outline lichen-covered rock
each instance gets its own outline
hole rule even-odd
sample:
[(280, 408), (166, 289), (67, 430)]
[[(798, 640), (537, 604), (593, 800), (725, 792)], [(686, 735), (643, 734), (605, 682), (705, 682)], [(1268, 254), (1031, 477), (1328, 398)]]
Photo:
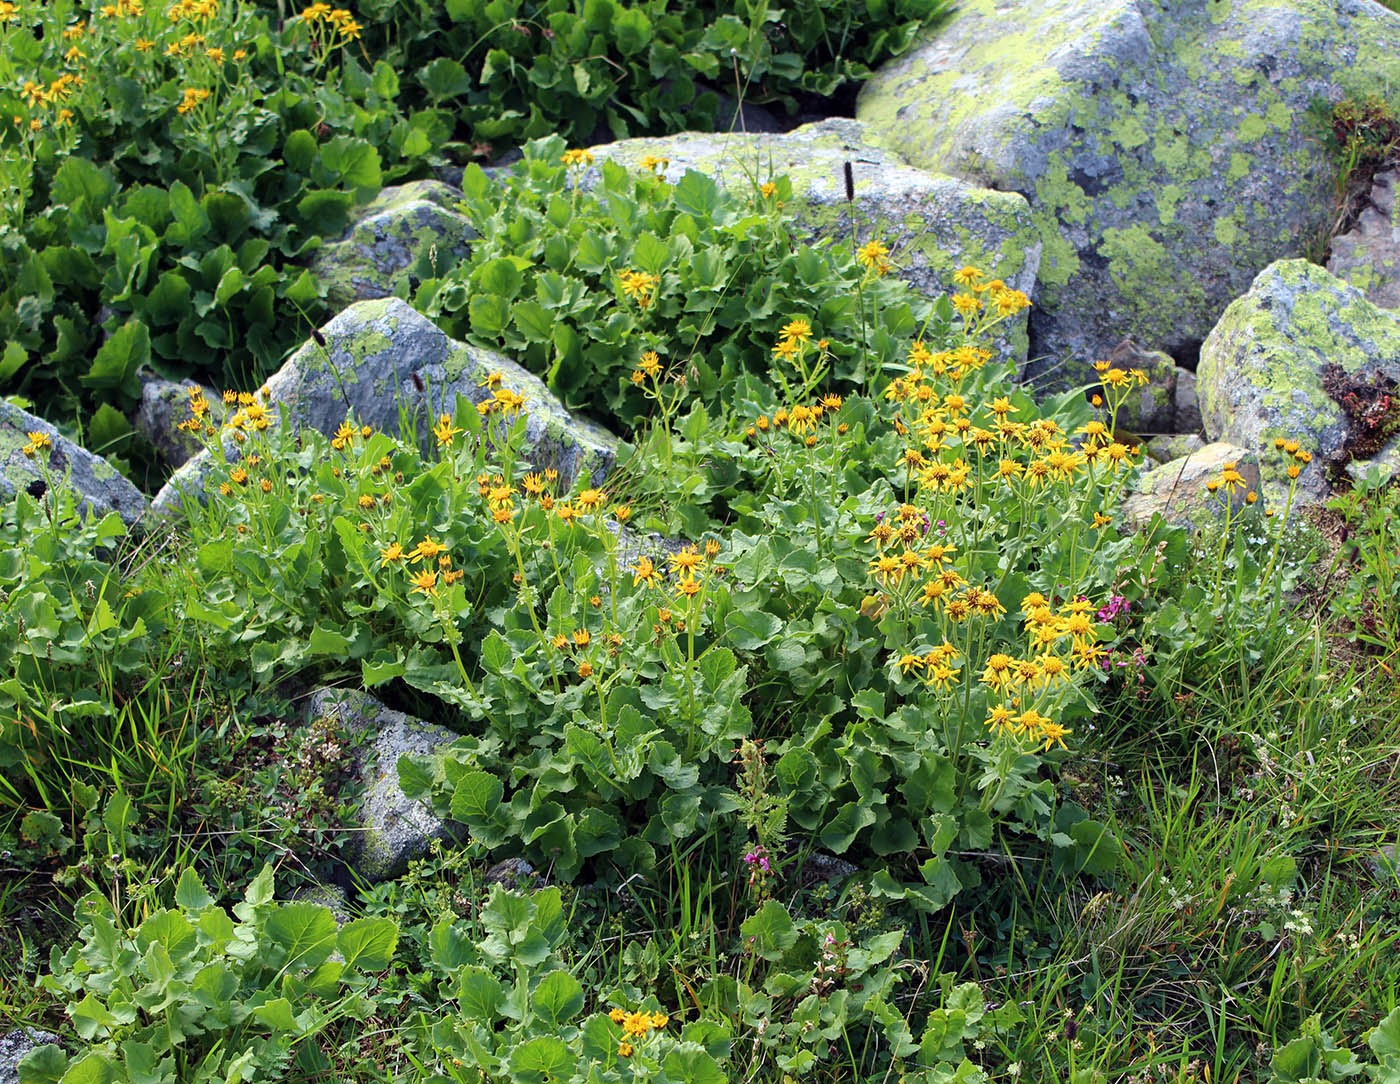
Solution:
[(921, 46), (888, 64), (863, 87), (856, 109), (874, 139), (918, 166), (1027, 196), (1044, 243), (1030, 334), (1037, 373), (1070, 362), (1055, 379), (1075, 382), (1088, 364), (1125, 336), (1183, 359), (1205, 337), (1227, 304), (1272, 260), (1298, 254), (1325, 224), (1334, 169), (1308, 116), (1313, 100), (1380, 92), (1400, 102), (1400, 16), (1371, 0), (963, 0), (955, 17)]
[(1197, 434), (1184, 434), (1162, 435), (1147, 440), (1144, 445), (1147, 456), (1153, 462), (1164, 463), (1196, 453), (1205, 446), (1205, 441)]
[[(615, 457), (617, 439), (600, 427), (570, 415), (540, 379), (504, 357), (451, 339), (428, 319), (396, 297), (355, 303), (331, 320), (321, 331), (324, 346), (311, 339), (265, 384), (280, 424), (314, 428), (329, 436), (352, 413), (358, 423), (397, 433), (402, 415), (417, 419), (425, 449), (431, 438), (429, 418), (453, 409), (458, 395), (477, 403), (491, 394), (485, 385), (488, 374), (500, 372), (503, 386), (526, 396), (527, 420), (524, 455), (537, 467), (556, 467), (566, 485), (583, 471), (597, 484), (603, 480)], [(179, 510), (182, 494), (199, 497), (216, 457), (201, 451), (176, 472), (154, 500), (153, 509), (163, 514)], [(223, 445), (223, 458), (231, 462), (239, 456), (238, 444), (227, 438)]]
[[(1342, 454), (1350, 431), (1344, 409), (1323, 388), (1326, 366), (1335, 364), (1347, 376), (1400, 379), (1400, 313), (1376, 307), (1357, 289), (1305, 260), (1275, 262), (1259, 274), (1248, 292), (1230, 305), (1203, 345), (1198, 373), (1200, 401), (1207, 436), (1256, 450), (1278, 437), (1296, 440), (1314, 456), (1299, 478), (1299, 492), (1307, 499), (1320, 499), (1329, 491), (1323, 466)], [(1286, 461), (1271, 451), (1264, 458), (1264, 480), (1272, 491), (1287, 486)]]
[(18, 1070), (19, 1064), (28, 1054), (42, 1046), (57, 1043), (58, 1037), (50, 1032), (27, 1028), (19, 1028), (0, 1035), (0, 1084), (18, 1084), (19, 1079)]
[[(908, 166), (894, 155), (873, 145), (858, 122), (833, 118), (780, 134), (686, 133), (669, 137), (632, 139), (593, 148), (594, 156), (637, 168), (645, 155), (669, 159), (663, 175), (675, 183), (688, 169), (707, 174), (726, 186), (747, 190), (774, 177), (787, 176), (793, 185), (793, 201), (787, 207), (810, 236), (861, 243), (879, 239), (890, 247), (897, 273), (925, 296), (936, 297), (952, 290), (951, 273), (968, 263), (1030, 295), (1034, 291), (1041, 247), (1025, 198), (1013, 193), (993, 191)], [(1025, 312), (1009, 323), (1002, 344), (1019, 363), (1027, 356)], [(844, 165), (851, 164), (854, 201), (846, 201)], [(598, 178), (596, 166), (585, 184)]]
[(1360, 288), (1373, 303), (1384, 308), (1400, 309), (1400, 204), (1395, 195), (1400, 182), (1400, 168), (1378, 174), (1373, 183), (1369, 204), (1351, 230), (1333, 239), (1331, 255), (1327, 267), (1333, 274)]
[(424, 853), (433, 839), (448, 838), (451, 831), (420, 802), (408, 800), (399, 786), (397, 764), (402, 755), (428, 755), (456, 738), (454, 733), (394, 711), (364, 693), (345, 689), (320, 689), (311, 696), (307, 716), (312, 719), (333, 715), (338, 718), (342, 727), (350, 733), (365, 732), (369, 735), (360, 752), (358, 768), (365, 794), (358, 813), (362, 829), (350, 863), (356, 874), (367, 882), (378, 883), (401, 875), (410, 860)]
[(315, 277), (327, 286), (327, 301), (336, 311), (360, 300), (383, 298), (396, 294), (400, 288), (411, 290), (415, 281), (440, 275), (469, 254), (471, 241), (477, 236), (467, 217), (458, 210), (461, 192), (440, 181), (422, 180), (386, 188), (363, 210), (342, 238), (325, 244), (314, 253), (309, 267)]
[[(101, 515), (114, 511), (130, 526), (146, 513), (147, 501), (138, 489), (105, 460), (66, 438), (51, 424), (0, 399), (0, 495), (8, 500), (19, 486), (28, 488), (42, 482), (41, 463), (56, 483), (69, 485), (78, 496), (80, 508)], [(40, 449), (33, 458), (23, 455), (32, 432), (47, 434), (52, 446)]]
[(349, 894), (345, 888), (339, 885), (314, 882), (301, 885), (291, 892), (289, 897), (293, 902), (308, 903), (323, 907), (330, 911), (338, 926), (343, 926), (354, 918), (351, 907)]
[(144, 373), (141, 388), (141, 401), (135, 419), (134, 428), (151, 443), (166, 464), (176, 469), (204, 448), (202, 442), (192, 434), (178, 427), (190, 417), (190, 388), (199, 386), (209, 407), (209, 421), (215, 425), (221, 424), (227, 412), (218, 391), (190, 382), (175, 382)]
[(1146, 384), (1134, 387), (1123, 403), (1117, 416), (1118, 426), (1140, 435), (1175, 432), (1175, 424), (1178, 368), (1169, 354), (1146, 350), (1130, 339), (1125, 339), (1105, 358), (1116, 368), (1143, 371), (1147, 377)]
[(1174, 430), (1181, 434), (1201, 434), (1203, 427), (1203, 421), (1200, 408), (1197, 375), (1194, 371), (1178, 367), (1176, 384)]
[[(1197, 528), (1215, 520), (1223, 520), (1227, 502), (1236, 514), (1244, 507), (1248, 490), (1258, 491), (1260, 483), (1259, 459), (1252, 451), (1223, 442), (1216, 442), (1202, 447), (1184, 456), (1143, 472), (1121, 507), (1125, 519), (1134, 529), (1147, 526), (1158, 512), (1168, 524)], [(1226, 463), (1233, 463), (1236, 469), (1246, 480), (1246, 486), (1228, 496), (1223, 489), (1211, 494), (1205, 484), (1213, 478), (1219, 478)]]
[(1374, 478), (1376, 484), (1384, 485), (1400, 477), (1400, 435), (1391, 438), (1376, 454), (1365, 460), (1351, 460), (1346, 465), (1346, 471), (1353, 481), (1358, 483), (1369, 478)]

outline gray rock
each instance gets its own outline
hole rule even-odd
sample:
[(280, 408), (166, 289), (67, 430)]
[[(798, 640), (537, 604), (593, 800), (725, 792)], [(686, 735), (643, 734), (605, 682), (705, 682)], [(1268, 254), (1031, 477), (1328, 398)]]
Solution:
[(1400, 205), (1396, 198), (1396, 189), (1400, 182), (1400, 169), (1392, 169), (1376, 176), (1370, 195), (1370, 204), (1361, 214), (1357, 223), (1350, 231), (1333, 239), (1331, 256), (1327, 265), (1329, 271), (1361, 289), (1375, 305), (1400, 310)]
[(1147, 383), (1132, 390), (1123, 404), (1116, 419), (1117, 425), (1139, 435), (1175, 432), (1176, 398), (1178, 368), (1171, 357), (1161, 352), (1145, 350), (1129, 338), (1119, 344), (1106, 359), (1115, 367), (1127, 370), (1141, 370), (1147, 374)]
[(1153, 462), (1164, 463), (1197, 453), (1206, 446), (1204, 440), (1195, 433), (1189, 434), (1161, 435), (1145, 441), (1146, 454)]
[(496, 863), (485, 872), (484, 879), (487, 884), (499, 883), (509, 887), (517, 887), (531, 884), (536, 876), (536, 871), (530, 863), (521, 858), (509, 858)]
[(1297, 481), (1302, 498), (1318, 501), (1328, 493), (1325, 464), (1341, 455), (1350, 430), (1346, 414), (1324, 389), (1323, 373), (1333, 363), (1348, 375), (1400, 379), (1400, 313), (1376, 307), (1356, 288), (1303, 259), (1277, 262), (1260, 273), (1247, 293), (1231, 304), (1203, 345), (1198, 373), (1201, 408), (1207, 437), (1254, 449), (1264, 450), (1264, 483), (1273, 498), (1288, 488), (1288, 458), (1271, 450), (1274, 438), (1297, 440), (1313, 457)]
[(1203, 428), (1203, 421), (1200, 408), (1197, 376), (1195, 372), (1184, 368), (1177, 368), (1174, 431), (1180, 434), (1199, 434)]
[(835, 856), (822, 852), (814, 852), (804, 859), (801, 866), (801, 879), (804, 885), (809, 887), (820, 882), (833, 883), (843, 881), (859, 872), (859, 867)]
[(27, 1054), (41, 1046), (58, 1043), (58, 1036), (46, 1031), (27, 1028), (19, 1028), (0, 1035), (0, 1084), (18, 1084), (18, 1065)]
[(349, 893), (344, 887), (317, 882), (300, 886), (290, 893), (290, 899), (296, 902), (309, 903), (326, 908), (331, 911), (338, 926), (343, 926), (355, 917), (351, 910)]
[[(397, 433), (403, 414), (414, 420), (425, 449), (431, 438), (431, 417), (454, 408), (458, 394), (475, 403), (492, 394), (484, 385), (488, 373), (500, 372), (503, 387), (527, 396), (525, 455), (535, 467), (555, 467), (566, 485), (583, 471), (599, 485), (614, 461), (617, 439), (600, 427), (570, 415), (539, 378), (498, 354), (452, 340), (432, 322), (396, 297), (355, 303), (323, 327), (324, 348), (311, 339), (266, 383), (279, 423), (312, 428), (329, 435), (352, 413), (358, 423)], [(214, 455), (201, 451), (176, 472), (152, 503), (161, 515), (179, 510), (182, 493), (199, 498), (216, 463)], [(230, 436), (223, 439), (223, 459), (236, 461), (240, 449)]]
[[(1148, 525), (1158, 512), (1167, 523), (1192, 528), (1223, 519), (1227, 504), (1236, 515), (1245, 507), (1247, 491), (1258, 491), (1260, 479), (1258, 457), (1245, 449), (1218, 442), (1143, 472), (1121, 506), (1125, 520), (1134, 530)], [(1213, 495), (1205, 486), (1210, 479), (1219, 477), (1226, 463), (1233, 463), (1245, 480), (1245, 485), (1232, 495), (1227, 495), (1223, 489)]]
[[(116, 511), (127, 525), (135, 524), (146, 512), (147, 501), (137, 488), (105, 460), (64, 437), (53, 425), (0, 399), (0, 495), (7, 499), (13, 495), (17, 487), (29, 487), (42, 478), (41, 462), (56, 484), (66, 484), (78, 495), (80, 508), (101, 515)], [(22, 453), (32, 431), (47, 434), (52, 446), (41, 450), (31, 459)]]
[[(662, 174), (675, 183), (690, 169), (709, 175), (728, 187), (751, 191), (767, 180), (787, 175), (793, 186), (793, 200), (787, 207), (810, 236), (862, 243), (877, 239), (888, 245), (896, 272), (926, 297), (936, 297), (952, 291), (952, 272), (969, 263), (1029, 295), (1034, 291), (1041, 247), (1025, 198), (911, 168), (894, 155), (873, 145), (860, 124), (848, 119), (830, 119), (781, 134), (687, 133), (669, 137), (632, 139), (592, 148), (593, 155), (637, 169), (646, 155), (670, 160)], [(1026, 312), (1009, 321), (1001, 343), (1019, 362), (1027, 356)], [(851, 163), (855, 200), (847, 203), (843, 171), (846, 162)], [(596, 165), (583, 183), (596, 183), (599, 175)]]
[(1333, 169), (1308, 112), (1312, 101), (1379, 92), (1400, 103), (1400, 16), (1371, 0), (963, 0), (951, 21), (864, 84), (856, 110), (875, 140), (916, 165), (1027, 196), (1044, 245), (1031, 324), (1033, 374), (1070, 361), (1064, 381), (1078, 383), (1084, 366), (1128, 335), (1147, 348), (1184, 356), (1207, 335), (1225, 307), (1268, 262), (1299, 253), (1327, 222)]
[(200, 387), (209, 406), (209, 421), (216, 426), (221, 425), (227, 413), (219, 392), (192, 382), (172, 382), (151, 374), (143, 374), (141, 400), (134, 423), (135, 429), (150, 442), (168, 466), (176, 469), (205, 447), (195, 435), (178, 427), (189, 418), (190, 387)]
[(421, 803), (407, 799), (399, 786), (397, 764), (402, 755), (428, 755), (457, 737), (452, 732), (396, 712), (364, 693), (345, 689), (320, 689), (309, 698), (308, 719), (335, 714), (348, 732), (368, 732), (358, 766), (366, 794), (359, 811), (362, 829), (350, 863), (357, 876), (375, 884), (401, 875), (410, 860), (424, 853), (433, 839), (450, 838), (450, 830)]
[(1375, 477), (1377, 483), (1381, 485), (1387, 484), (1400, 476), (1400, 436), (1394, 436), (1374, 455), (1364, 460), (1351, 460), (1347, 462), (1345, 469), (1354, 482), (1361, 482), (1371, 476)]
[(337, 311), (357, 301), (387, 297), (410, 290), (415, 280), (441, 275), (470, 254), (470, 242), (478, 237), (468, 218), (458, 208), (463, 193), (438, 180), (422, 180), (386, 188), (368, 205), (341, 238), (324, 245), (313, 254), (309, 267), (314, 276), (327, 287), (327, 302)]

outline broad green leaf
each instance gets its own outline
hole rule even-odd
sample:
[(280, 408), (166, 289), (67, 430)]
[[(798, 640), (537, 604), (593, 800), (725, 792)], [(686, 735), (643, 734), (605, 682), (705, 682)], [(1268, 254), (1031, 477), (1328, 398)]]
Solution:
[(384, 970), (392, 961), (398, 938), (398, 925), (390, 918), (363, 917), (350, 922), (341, 928), (337, 936), (337, 948), (344, 961), (346, 969), (357, 968), (362, 971), (375, 972)]
[(328, 908), (310, 903), (289, 903), (281, 906), (271, 913), (263, 929), (272, 949), (268, 954), (268, 966), (289, 971), (314, 968), (324, 961), (335, 948), (338, 931), (333, 914)]
[(781, 903), (770, 899), (753, 915), (741, 925), (741, 935), (763, 959), (777, 960), (796, 942), (798, 934), (790, 916)]
[(535, 1014), (551, 1029), (557, 1029), (582, 1010), (584, 1002), (583, 988), (576, 979), (566, 971), (557, 970), (549, 973), (541, 980), (533, 995), (533, 1006)]

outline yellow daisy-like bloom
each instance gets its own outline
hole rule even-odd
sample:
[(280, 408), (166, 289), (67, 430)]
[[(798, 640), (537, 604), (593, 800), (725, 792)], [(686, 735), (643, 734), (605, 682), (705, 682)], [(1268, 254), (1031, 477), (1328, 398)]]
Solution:
[(1015, 730), (1016, 713), (1003, 705), (998, 705), (991, 708), (985, 724), (994, 735), (1011, 732)]
[(521, 489), (529, 496), (536, 497), (543, 493), (545, 488), (545, 484), (541, 476), (535, 472), (530, 472), (523, 476), (521, 480)]
[(652, 292), (660, 281), (656, 276), (647, 272), (627, 270), (619, 276), (619, 282), (624, 295), (635, 301), (644, 309), (650, 302)]
[(764, 199), (770, 198), (776, 194), (777, 190), (777, 185), (772, 182), (764, 182), (760, 187), (760, 193)]
[(447, 550), (446, 546), (434, 540), (429, 536), (425, 536), (408, 556), (414, 562), (432, 560)]
[(897, 584), (902, 580), (905, 570), (899, 559), (892, 554), (882, 554), (870, 563), (869, 571), (881, 585), (887, 585), (892, 581)]
[(972, 287), (984, 278), (984, 272), (975, 266), (965, 265), (952, 275), (954, 284), (964, 287)]
[(704, 564), (705, 558), (692, 547), (688, 546), (683, 548), (670, 559), (671, 572), (680, 576), (682, 580), (692, 579), (696, 570)]
[(888, 247), (878, 240), (871, 240), (861, 247), (857, 253), (857, 260), (863, 267), (880, 269), (886, 266), (889, 253)]
[(413, 592), (431, 595), (436, 594), (438, 576), (436, 572), (425, 568), (410, 578), (413, 585)]
[(405, 555), (403, 548), (399, 543), (395, 542), (381, 550), (381, 567), (393, 563), (401, 561)]
[(465, 431), (461, 428), (453, 426), (451, 415), (443, 413), (432, 430), (440, 447), (451, 447), (454, 442), (456, 436)]
[(488, 491), (487, 498), (488, 506), (494, 511), (513, 508), (512, 498), (515, 492), (512, 486), (501, 485), (493, 487)]
[(981, 299), (973, 295), (967, 294), (958, 294), (953, 297), (953, 307), (962, 316), (969, 317), (981, 311), (983, 307), (983, 303)]
[(594, 157), (587, 149), (570, 149), (563, 152), (561, 159), (565, 166), (571, 168), (585, 168), (593, 163)]
[(654, 351), (647, 351), (642, 354), (639, 364), (639, 370), (653, 378), (659, 376), (662, 370), (662, 365), (658, 354)]
[(927, 679), (927, 684), (936, 691), (945, 692), (949, 691), (952, 684), (956, 681), (960, 671), (943, 664), (936, 664), (930, 667)]
[(591, 641), (591, 635), (587, 629), (581, 628), (574, 631), (572, 635), (572, 639), (575, 645), (579, 647), (587, 647)]
[(656, 586), (659, 580), (659, 573), (650, 557), (642, 555), (631, 569), (634, 574), (633, 587), (645, 583), (649, 586)]
[(702, 585), (700, 581), (692, 577), (679, 581), (676, 588), (678, 593), (688, 598), (692, 598), (700, 592)]
[(642, 169), (659, 173), (669, 165), (670, 159), (662, 156), (646, 155), (641, 159), (639, 164)]
[(803, 436), (816, 426), (817, 416), (812, 409), (802, 404), (798, 404), (792, 408), (788, 418), (788, 429), (794, 436)]
[(780, 334), (783, 338), (793, 340), (797, 342), (805, 342), (811, 339), (812, 333), (810, 322), (804, 318), (794, 318), (780, 329)]
[(588, 512), (594, 512), (604, 503), (605, 495), (597, 489), (589, 488), (584, 490), (577, 496), (576, 501), (581, 509)]
[(1048, 752), (1054, 744), (1058, 744), (1063, 749), (1067, 749), (1063, 739), (1074, 731), (1048, 719), (1043, 719), (1038, 725), (1039, 737), (1044, 740), (1043, 751)]
[(624, 1040), (619, 1043), (618, 1048), (618, 1053), (622, 1058), (630, 1057), (634, 1052), (634, 1045)]

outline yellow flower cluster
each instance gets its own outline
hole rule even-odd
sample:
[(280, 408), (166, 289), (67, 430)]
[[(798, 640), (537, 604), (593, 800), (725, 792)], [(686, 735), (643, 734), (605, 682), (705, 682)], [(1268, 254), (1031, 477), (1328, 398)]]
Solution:
[[(403, 566), (412, 586), (411, 593), (420, 593), (430, 597), (436, 597), (440, 586), (450, 586), (463, 578), (465, 574), (462, 570), (453, 570), (451, 557), (445, 545), (427, 535), (411, 550), (405, 550), (402, 544), (394, 541), (380, 551), (380, 567)], [(407, 566), (422, 563), (422, 568), (410, 572)]]
[(177, 112), (182, 115), (188, 114), (193, 111), (211, 96), (211, 91), (201, 88), (186, 88), (183, 92), (183, 98), (177, 106)]
[(299, 18), (308, 25), (323, 23), (331, 27), (344, 40), (359, 40), (363, 27), (353, 17), (349, 10), (341, 8), (332, 8), (329, 4), (317, 2), (309, 6), (302, 11)]
[[(843, 401), (840, 395), (829, 393), (809, 404), (796, 404), (791, 409), (781, 408), (770, 417), (766, 414), (758, 416), (746, 430), (746, 435), (762, 442), (767, 440), (770, 434), (785, 430), (794, 437), (801, 439), (807, 447), (813, 447), (818, 443), (817, 428), (822, 421), (839, 410)], [(837, 426), (837, 433), (846, 433), (847, 427), (843, 424)]]
[[(670, 572), (674, 578), (674, 588), (678, 596), (685, 599), (695, 598), (705, 586), (698, 574), (720, 551), (720, 542), (712, 539), (705, 544), (705, 553), (701, 553), (693, 546), (685, 546), (670, 558)], [(643, 584), (657, 589), (663, 586), (663, 577), (659, 567), (650, 556), (641, 556), (630, 569), (633, 573), (633, 587)]]
[(873, 270), (877, 276), (884, 276), (894, 269), (889, 259), (890, 249), (879, 240), (871, 240), (861, 247), (856, 254), (857, 263), (868, 270)]
[(524, 410), (527, 397), (510, 389), (498, 387), (492, 390), (489, 397), (477, 403), (476, 408), (480, 416), (487, 417), (494, 413), (500, 413), (508, 419), (512, 419)]
[(170, 22), (185, 21), (207, 21), (217, 17), (219, 10), (219, 0), (178, 0), (167, 11), (167, 16)]
[[(352, 448), (356, 438), (366, 440), (373, 435), (373, 428), (367, 425), (356, 427), (347, 420), (339, 425), (336, 432), (331, 441), (332, 448), (338, 451), (346, 451)], [(267, 428), (260, 425), (259, 428)]]
[(660, 175), (670, 163), (669, 157), (650, 155), (644, 155), (640, 161), (641, 168)]
[(633, 385), (641, 385), (649, 378), (654, 382), (659, 381), (663, 368), (659, 355), (654, 351), (647, 351), (642, 354), (637, 366), (633, 371), (630, 378)]
[(1295, 440), (1289, 440), (1281, 437), (1275, 439), (1273, 443), (1275, 450), (1282, 451), (1285, 455), (1293, 460), (1287, 467), (1287, 473), (1290, 480), (1295, 480), (1299, 477), (1302, 467), (1312, 462), (1312, 454), (1302, 448), (1299, 442)]
[(47, 433), (40, 431), (26, 431), (27, 442), (21, 449), (23, 454), (29, 458), (34, 458), (39, 451), (52, 447), (51, 437)]
[(658, 277), (650, 273), (642, 271), (626, 270), (619, 275), (619, 284), (624, 295), (638, 304), (639, 308), (646, 309), (653, 299), (653, 294), (660, 281)]
[(561, 159), (565, 166), (572, 169), (585, 169), (594, 162), (594, 157), (590, 151), (583, 149), (570, 149), (563, 152)]
[(619, 1008), (613, 1008), (609, 1014), (610, 1021), (622, 1027), (622, 1035), (618, 1048), (619, 1056), (630, 1057), (635, 1051), (634, 1041), (639, 1042), (644, 1041), (650, 1033), (666, 1027), (669, 1022), (669, 1017), (665, 1013), (641, 1011), (629, 1012)]
[(105, 4), (99, 10), (100, 15), (107, 18), (120, 17), (139, 17), (144, 14), (145, 8), (143, 0), (117, 0), (116, 4)]
[(953, 295), (952, 306), (963, 319), (966, 332), (979, 333), (995, 323), (1018, 314), (1030, 305), (1030, 300), (1023, 292), (1010, 287), (1001, 279), (988, 279), (981, 269), (968, 265), (953, 274), (955, 284), (965, 288), (966, 292)]
[(1101, 383), (1107, 388), (1117, 390), (1129, 389), (1134, 386), (1145, 386), (1149, 379), (1147, 373), (1139, 367), (1127, 370), (1112, 365), (1110, 361), (1102, 360), (1093, 363), (1093, 368), (1098, 372)]

